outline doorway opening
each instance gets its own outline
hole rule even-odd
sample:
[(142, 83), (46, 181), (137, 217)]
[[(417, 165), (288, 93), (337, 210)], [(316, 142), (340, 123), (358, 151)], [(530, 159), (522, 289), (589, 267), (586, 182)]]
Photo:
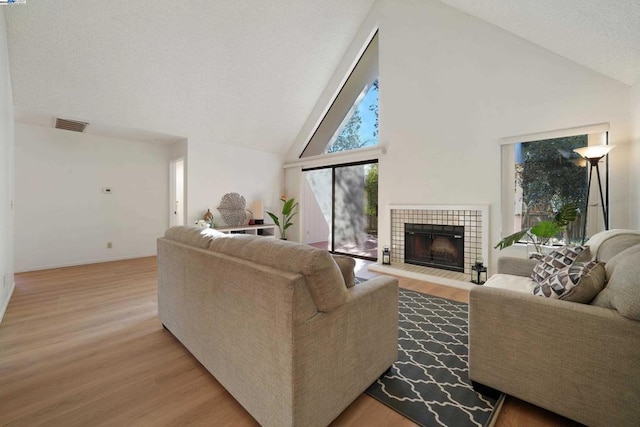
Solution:
[(170, 173), (169, 222), (170, 226), (175, 226), (184, 225), (185, 221), (185, 217), (184, 176), (185, 172), (184, 167), (184, 158), (174, 160), (170, 164)]

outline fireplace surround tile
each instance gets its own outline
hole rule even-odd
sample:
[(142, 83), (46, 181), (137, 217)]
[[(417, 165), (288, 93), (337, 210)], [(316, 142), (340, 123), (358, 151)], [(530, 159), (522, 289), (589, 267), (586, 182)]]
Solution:
[(405, 223), (422, 224), (453, 225), (461, 225), (465, 227), (464, 234), (464, 274), (471, 274), (471, 265), (480, 257), (487, 261), (487, 248), (482, 236), (488, 231), (483, 229), (488, 225), (488, 206), (452, 206), (448, 207), (424, 205), (413, 205), (409, 206), (390, 206), (391, 216), (391, 262), (404, 264), (404, 254), (405, 250), (404, 233)]

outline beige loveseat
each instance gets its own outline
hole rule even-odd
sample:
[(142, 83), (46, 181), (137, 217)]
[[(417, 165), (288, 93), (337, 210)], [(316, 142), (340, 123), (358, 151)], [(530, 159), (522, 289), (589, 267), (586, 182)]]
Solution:
[(590, 426), (640, 426), (640, 232), (627, 230), (614, 230), (597, 234), (587, 242), (589, 256), (607, 264), (601, 273), (607, 281), (606, 286), (590, 303), (580, 303), (531, 295), (532, 284), (527, 282), (537, 260), (504, 257), (499, 260), (497, 275), (491, 277), (485, 286), (474, 287), (470, 292), (469, 313), (469, 376), (475, 383), (496, 389)]
[(333, 420), (396, 360), (398, 328), (398, 284), (396, 279), (381, 276), (353, 286), (353, 263), (346, 274), (349, 289), (342, 273), (328, 252), (307, 245), (264, 237), (243, 235), (229, 235), (194, 227), (172, 227), (158, 241), (158, 313), (161, 322), (241, 404), (263, 426), (325, 426)]

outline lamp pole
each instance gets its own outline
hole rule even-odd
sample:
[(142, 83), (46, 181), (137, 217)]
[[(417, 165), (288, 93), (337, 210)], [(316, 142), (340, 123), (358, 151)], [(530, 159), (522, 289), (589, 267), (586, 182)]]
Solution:
[(602, 206), (604, 221), (605, 226), (605, 230), (609, 230), (609, 224), (608, 207), (605, 205), (604, 200), (600, 174), (599, 169), (598, 163), (600, 159), (596, 159), (594, 160), (590, 159), (591, 165), (592, 163), (591, 169), (592, 171), (594, 164), (595, 166), (598, 180), (598, 184), (601, 204)]
[(605, 203), (598, 164), (601, 159), (608, 155), (608, 153), (616, 146), (610, 145), (600, 145), (596, 146), (588, 146), (572, 150), (584, 158), (589, 161), (590, 166), (586, 199), (585, 206), (583, 228), (583, 238), (582, 242), (584, 243), (586, 236), (587, 215), (589, 203), (589, 199), (593, 168), (595, 167), (598, 180), (598, 186), (600, 201), (602, 207), (605, 230), (609, 230), (609, 222), (608, 207)]

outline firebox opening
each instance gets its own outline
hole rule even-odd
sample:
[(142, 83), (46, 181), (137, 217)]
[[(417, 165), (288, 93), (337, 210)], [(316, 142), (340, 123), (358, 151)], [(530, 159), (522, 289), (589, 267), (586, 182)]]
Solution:
[(460, 272), (464, 272), (464, 226), (460, 226), (429, 224), (417, 224), (405, 223), (405, 263), (432, 267)]

